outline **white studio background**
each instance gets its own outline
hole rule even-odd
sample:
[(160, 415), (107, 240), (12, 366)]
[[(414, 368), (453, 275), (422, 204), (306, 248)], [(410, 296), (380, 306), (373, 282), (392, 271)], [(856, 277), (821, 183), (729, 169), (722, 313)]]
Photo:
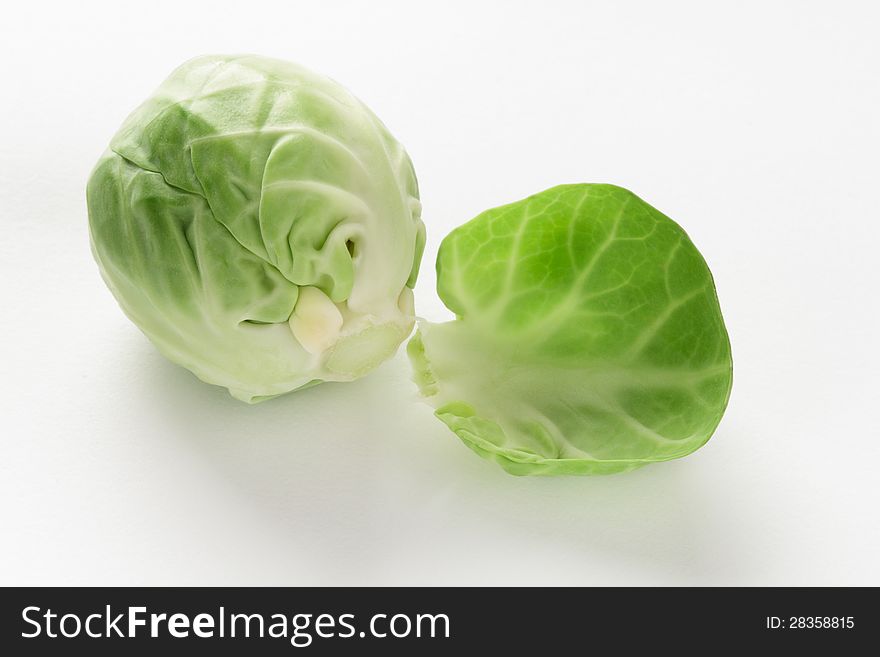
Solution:
[[(0, 584), (285, 585), (387, 584), (788, 585), (880, 584), (880, 336), (877, 253), (880, 234), (880, 14), (874, 2), (274, 2), (35, 2), (5, 6), (0, 33), (0, 441)], [(125, 116), (181, 61), (208, 52), (252, 52), (293, 60), (339, 80), (369, 105), (409, 150), (419, 175), (429, 239), (416, 295), (419, 314), (434, 320), (449, 317), (435, 295), (433, 263), (443, 235), (481, 211), (563, 182), (612, 182), (629, 188), (684, 225), (712, 267), (733, 346), (735, 379), (729, 410), (711, 443), (686, 459), (605, 478), (516, 478), (469, 452), (417, 397), (404, 353), (356, 384), (326, 385), (250, 408), (164, 360), (120, 311), (99, 277), (88, 248), (84, 186), (91, 168)]]

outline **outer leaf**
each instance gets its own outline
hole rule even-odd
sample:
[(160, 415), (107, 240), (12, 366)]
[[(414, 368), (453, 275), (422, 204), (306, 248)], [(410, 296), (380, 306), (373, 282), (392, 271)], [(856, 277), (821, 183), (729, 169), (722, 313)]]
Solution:
[(459, 319), (445, 324), (420, 323), (420, 331), (408, 346), (419, 385), (438, 416), (471, 448), (515, 474), (595, 474), (625, 471), (652, 462), (682, 457), (707, 442), (725, 411), (732, 380), (730, 348), (710, 272), (696, 248), (677, 224), (631, 193), (615, 186), (582, 184), (557, 187), (509, 205), (490, 210), (449, 234), (441, 246), (437, 264), (439, 295)]

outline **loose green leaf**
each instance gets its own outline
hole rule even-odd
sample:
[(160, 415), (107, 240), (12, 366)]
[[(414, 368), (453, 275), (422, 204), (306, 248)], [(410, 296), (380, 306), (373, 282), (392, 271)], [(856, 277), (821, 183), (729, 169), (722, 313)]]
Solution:
[(710, 270), (689, 238), (676, 223), (628, 191), (611, 185), (581, 184), (556, 187), (512, 204), (489, 210), (449, 234), (441, 245), (437, 261), (438, 293), (458, 319), (438, 325), (423, 321), (408, 348), (419, 386), (436, 413), (471, 449), (515, 474), (600, 474), (627, 471), (648, 463), (686, 456), (708, 441), (724, 413), (731, 387), (733, 361)]

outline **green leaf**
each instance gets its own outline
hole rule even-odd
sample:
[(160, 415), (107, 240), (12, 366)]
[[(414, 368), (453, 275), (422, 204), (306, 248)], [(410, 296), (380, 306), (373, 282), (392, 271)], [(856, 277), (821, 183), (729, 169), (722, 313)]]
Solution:
[(677, 458), (693, 452), (709, 439), (724, 413), (733, 379), (730, 348), (709, 268), (680, 226), (627, 190), (608, 185), (579, 184), (556, 187), (516, 203), (489, 210), (449, 234), (441, 246), (437, 263), (439, 295), (459, 319), (445, 324), (422, 323), (409, 348), (420, 387), (438, 415), (469, 447), (515, 474), (599, 474), (629, 470), (651, 462)]

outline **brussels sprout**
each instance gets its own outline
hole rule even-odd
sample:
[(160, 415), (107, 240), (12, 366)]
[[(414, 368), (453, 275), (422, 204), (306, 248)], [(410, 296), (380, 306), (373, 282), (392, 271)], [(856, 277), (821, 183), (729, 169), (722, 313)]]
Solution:
[(293, 64), (254, 56), (205, 56), (181, 65), (124, 123), (90, 177), (87, 192), (92, 249), (104, 279), (126, 314), (169, 359), (187, 368), (204, 381), (224, 386), (237, 398), (252, 403), (322, 381), (345, 381), (359, 377), (393, 354), (413, 328), (412, 292), (424, 243), (416, 177), (407, 153), (369, 109), (336, 83)]
[(437, 261), (438, 294), (458, 319), (443, 324), (422, 323), (408, 347), (421, 390), (440, 418), (473, 450), (515, 474), (595, 474), (619, 472), (689, 454), (708, 441), (725, 411), (732, 383), (731, 351), (709, 268), (689, 238), (676, 223), (628, 191), (609, 185), (582, 184), (555, 187), (521, 201), (484, 212), (444, 238)]

